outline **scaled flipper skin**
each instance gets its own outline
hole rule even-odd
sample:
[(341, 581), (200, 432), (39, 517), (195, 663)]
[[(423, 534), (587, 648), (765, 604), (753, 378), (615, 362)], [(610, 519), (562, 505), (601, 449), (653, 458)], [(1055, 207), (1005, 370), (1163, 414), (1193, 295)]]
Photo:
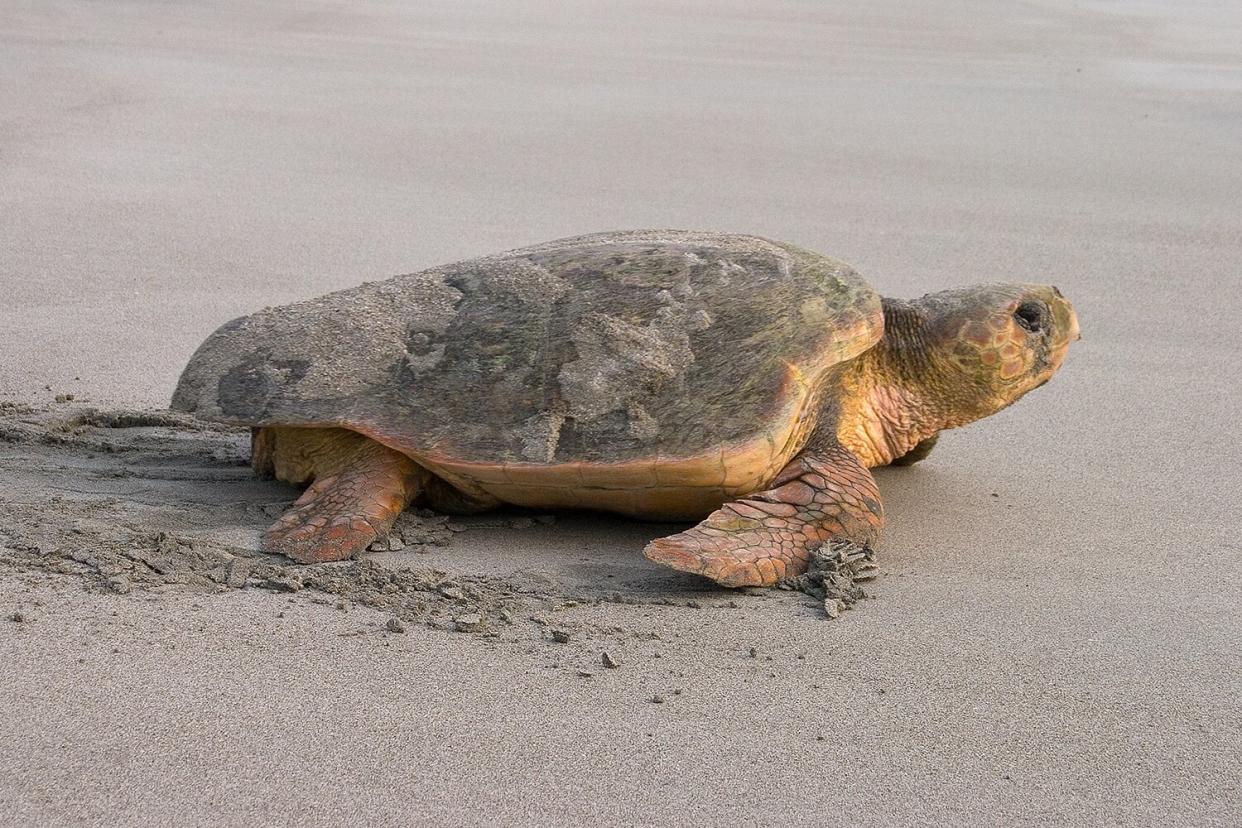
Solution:
[(840, 539), (867, 546), (876, 542), (883, 525), (883, 508), (873, 477), (853, 453), (839, 446), (804, 452), (781, 471), (766, 490), (726, 504), (697, 525), (681, 533), (652, 541), (643, 552), (649, 559), (688, 572), (703, 575), (725, 586), (770, 586), (806, 571), (811, 551), (829, 540)]

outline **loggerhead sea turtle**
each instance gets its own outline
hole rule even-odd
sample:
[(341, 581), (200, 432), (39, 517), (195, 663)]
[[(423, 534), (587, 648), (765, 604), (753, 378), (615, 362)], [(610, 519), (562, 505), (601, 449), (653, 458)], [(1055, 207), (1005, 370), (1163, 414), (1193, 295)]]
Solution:
[(308, 489), (264, 536), (265, 548), (304, 563), (347, 559), (386, 534), (401, 510), (412, 502), (454, 514), (501, 506), (598, 509), (646, 519), (701, 521), (690, 529), (649, 543), (647, 558), (733, 586), (769, 585), (804, 572), (811, 550), (832, 539), (872, 544), (884, 520), (871, 466), (915, 463), (929, 453), (939, 432), (991, 415), (1049, 380), (1080, 333), (1074, 311), (1055, 286), (994, 284), (943, 291), (912, 301), (881, 298), (849, 265), (794, 246), (751, 236), (652, 229), (581, 236), (403, 275), (227, 322), (201, 345), (182, 374), (171, 406), (205, 418), (251, 426), (254, 469)]

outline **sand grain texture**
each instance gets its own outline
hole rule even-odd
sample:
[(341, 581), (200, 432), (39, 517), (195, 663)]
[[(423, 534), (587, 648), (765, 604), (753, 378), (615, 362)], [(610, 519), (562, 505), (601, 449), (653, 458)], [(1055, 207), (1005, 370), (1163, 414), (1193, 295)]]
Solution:
[[(555, 4), (32, 3), (0, 10), (0, 824), (230, 823), (711, 823), (1232, 824), (1242, 792), (1242, 572), (1239, 516), (1238, 262), (1242, 260), (1242, 17), (1232, 3), (893, 2), (833, 7), (792, 2), (642, 3), (623, 9)], [(663, 226), (760, 233), (846, 260), (890, 296), (992, 280), (1054, 282), (1076, 303), (1085, 334), (1054, 381), (1004, 413), (945, 438), (924, 464), (877, 473), (891, 523), (866, 600), (831, 622), (801, 593), (733, 593), (649, 564), (638, 551), (665, 528), (597, 517), (502, 514), (446, 525), (412, 520), (406, 545), (350, 564), (299, 571), (255, 551), (259, 531), (295, 492), (248, 474), (245, 435), (160, 414), (191, 351), (218, 324), (253, 310), (400, 273), (581, 232)]]

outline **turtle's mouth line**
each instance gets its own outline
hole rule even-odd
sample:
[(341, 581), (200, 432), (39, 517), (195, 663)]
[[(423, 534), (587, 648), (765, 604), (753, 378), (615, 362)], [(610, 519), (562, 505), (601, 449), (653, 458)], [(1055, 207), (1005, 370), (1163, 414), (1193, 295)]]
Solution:
[(1069, 330), (1063, 343), (1059, 347), (1068, 347), (1069, 343), (1073, 341), (1078, 341), (1082, 339), (1081, 331), (1077, 315), (1072, 306), (1067, 300), (1065, 303), (1069, 319)]
[(1081, 339), (1081, 333), (1076, 318), (1071, 308), (1070, 315), (1070, 327), (1066, 335), (1060, 338), (1050, 346), (1047, 352), (1046, 365), (1050, 369), (1045, 377), (1030, 389), (1034, 390), (1045, 385), (1062, 365), (1068, 355), (1069, 348), (1072, 343)]

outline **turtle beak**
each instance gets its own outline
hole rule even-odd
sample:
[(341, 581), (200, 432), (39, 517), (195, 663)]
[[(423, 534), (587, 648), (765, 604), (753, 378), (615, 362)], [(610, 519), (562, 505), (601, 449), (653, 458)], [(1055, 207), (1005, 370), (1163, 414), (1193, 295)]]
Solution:
[(1066, 317), (1065, 323), (1067, 331), (1067, 342), (1077, 341), (1081, 340), (1081, 332), (1077, 316), (1071, 304), (1067, 301), (1063, 301), (1064, 313)]
[(1062, 333), (1050, 345), (1049, 361), (1053, 372), (1059, 369), (1067, 355), (1070, 344), (1081, 339), (1081, 332), (1077, 316), (1070, 302), (1064, 298), (1057, 289), (1053, 288), (1056, 298), (1048, 303), (1054, 319), (1053, 331)]
[(1057, 299), (1051, 305), (1058, 329), (1066, 331), (1065, 343), (1081, 340), (1081, 332), (1077, 316), (1072, 305), (1063, 295), (1057, 287), (1050, 286)]

